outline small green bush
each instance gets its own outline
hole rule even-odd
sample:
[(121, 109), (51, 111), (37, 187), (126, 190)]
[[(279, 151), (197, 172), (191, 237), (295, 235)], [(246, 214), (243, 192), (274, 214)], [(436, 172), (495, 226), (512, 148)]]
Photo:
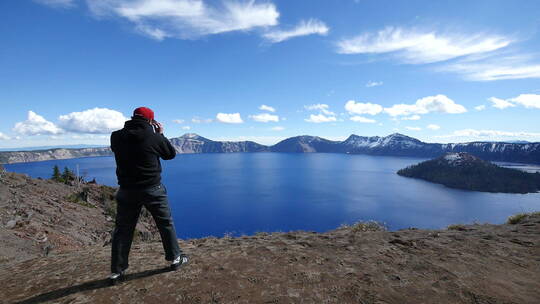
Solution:
[(462, 231), (466, 230), (465, 226), (461, 224), (452, 224), (447, 227), (447, 230), (453, 230)]
[(387, 229), (384, 224), (379, 223), (375, 221), (368, 221), (364, 222), (358, 222), (351, 226), (352, 231), (355, 232), (359, 232), (378, 231), (386, 231)]
[(88, 191), (87, 189), (83, 189), (83, 191), (73, 193), (67, 196), (66, 199), (67, 201), (78, 204), (85, 207), (91, 208), (95, 208), (97, 207), (88, 202)]
[(517, 224), (521, 222), (525, 219), (529, 217), (529, 214), (525, 213), (520, 213), (510, 216), (507, 220), (507, 224), (513, 224), (511, 225)]

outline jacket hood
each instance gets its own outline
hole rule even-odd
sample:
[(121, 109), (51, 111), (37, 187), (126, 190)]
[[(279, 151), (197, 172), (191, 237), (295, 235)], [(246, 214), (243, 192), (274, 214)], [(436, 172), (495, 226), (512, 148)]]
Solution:
[(134, 141), (138, 142), (143, 140), (153, 131), (152, 127), (146, 120), (138, 118), (133, 118), (133, 119), (125, 122), (123, 136), (127, 141)]

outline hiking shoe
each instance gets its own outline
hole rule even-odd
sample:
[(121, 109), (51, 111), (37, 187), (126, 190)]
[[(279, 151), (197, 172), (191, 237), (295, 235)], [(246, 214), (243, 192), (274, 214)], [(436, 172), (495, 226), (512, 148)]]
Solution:
[(188, 261), (189, 260), (187, 255), (183, 254), (181, 254), (181, 255), (174, 259), (171, 264), (170, 267), (171, 270), (178, 270), (180, 266), (187, 263)]
[(112, 273), (109, 277), (109, 282), (111, 286), (117, 285), (122, 279), (123, 281), (124, 276), (124, 272), (120, 272), (122, 273)]

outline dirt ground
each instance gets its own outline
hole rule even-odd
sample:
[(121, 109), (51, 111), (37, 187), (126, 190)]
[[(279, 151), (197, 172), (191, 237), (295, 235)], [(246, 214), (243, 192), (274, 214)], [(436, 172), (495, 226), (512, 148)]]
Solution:
[[(531, 303), (540, 304), (540, 214), (531, 215), (512, 225), (459, 225), (443, 230), (425, 230), (381, 231), (378, 225), (364, 223), (324, 233), (300, 232), (260, 234), (236, 238), (206, 238), (180, 241), (180, 245), (191, 258), (190, 263), (175, 272), (169, 272), (154, 224), (148, 215), (142, 217), (138, 230), (138, 238), (132, 250), (130, 264), (125, 281), (116, 286), (108, 286), (110, 255), (110, 232), (113, 226), (110, 201), (115, 189), (91, 184), (79, 187), (46, 180), (33, 179), (19, 174), (9, 173), (0, 179), (0, 287), (0, 303), (286, 303)], [(87, 195), (79, 195), (84, 187), (88, 188)]]
[[(110, 187), (89, 183), (80, 185), (66, 184), (45, 179), (34, 179), (21, 174), (11, 173), (3, 173), (0, 177), (0, 242), (0, 265), (41, 256), (80, 250), (84, 248), (109, 243), (114, 225), (115, 203), (113, 202), (115, 189)], [(137, 234), (138, 240), (147, 240), (160, 239), (150, 215), (145, 212), (142, 217), (137, 227)]]
[(128, 274), (125, 281), (116, 286), (107, 286), (110, 247), (97, 247), (78, 252), (29, 260), (0, 267), (0, 283), (3, 287), (1, 303), (284, 303), (536, 303), (540, 303), (540, 215), (527, 218), (515, 225), (481, 225), (459, 226), (454, 230), (363, 231), (354, 227), (342, 228), (326, 233), (299, 232), (266, 234), (236, 238), (208, 238), (183, 241), (179, 244), (191, 258), (191, 262), (175, 272), (166, 271), (160, 243), (140, 243), (133, 248)]

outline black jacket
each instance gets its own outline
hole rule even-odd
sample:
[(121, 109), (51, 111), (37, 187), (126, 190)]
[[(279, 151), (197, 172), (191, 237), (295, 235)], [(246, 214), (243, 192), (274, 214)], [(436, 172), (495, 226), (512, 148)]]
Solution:
[(116, 131), (111, 134), (111, 148), (114, 153), (117, 167), (116, 172), (119, 184), (122, 188), (131, 189), (137, 188), (137, 189), (150, 187), (160, 184), (161, 180), (161, 166), (159, 158), (166, 160), (173, 159), (176, 154), (175, 150), (166, 137), (159, 133), (155, 133), (152, 126), (145, 120), (141, 118), (135, 117), (132, 120), (126, 121), (123, 129)]

